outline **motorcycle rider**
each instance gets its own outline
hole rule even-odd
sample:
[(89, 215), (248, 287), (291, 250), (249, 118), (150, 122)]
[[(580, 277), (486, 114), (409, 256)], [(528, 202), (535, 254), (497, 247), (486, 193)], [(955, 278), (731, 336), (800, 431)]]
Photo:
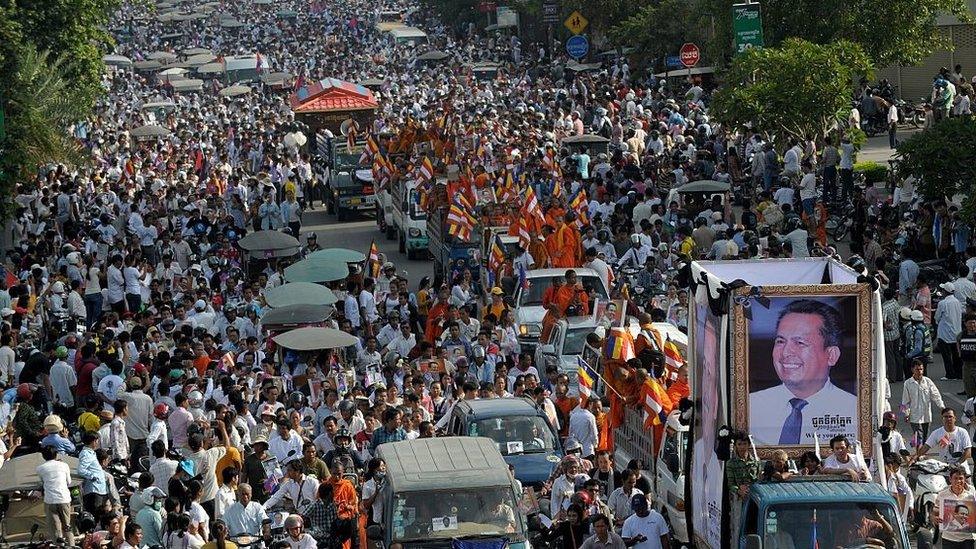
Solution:
[(646, 262), (652, 251), (651, 246), (642, 244), (642, 240), (639, 234), (632, 234), (630, 238), (631, 240), (631, 247), (622, 255), (618, 264), (620, 266), (630, 266), (636, 268), (642, 267)]

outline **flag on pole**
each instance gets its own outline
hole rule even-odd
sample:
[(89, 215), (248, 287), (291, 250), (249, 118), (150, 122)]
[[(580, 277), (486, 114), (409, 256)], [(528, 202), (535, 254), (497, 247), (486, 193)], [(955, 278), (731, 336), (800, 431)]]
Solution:
[(810, 549), (820, 549), (819, 545), (817, 527), (817, 511), (814, 507), (813, 511), (811, 523), (811, 534)]
[(540, 232), (542, 227), (545, 223), (545, 218), (543, 213), (537, 196), (531, 185), (528, 185), (525, 192), (524, 203), (522, 210), (522, 215), (529, 217), (533, 224), (533, 228), (536, 233)]
[(666, 366), (674, 369), (678, 369), (686, 363), (677, 345), (669, 338), (664, 341), (662, 349), (665, 356)]
[(616, 360), (627, 361), (636, 357), (633, 338), (626, 329), (618, 328), (613, 328), (606, 338), (605, 354), (608, 358)]
[(454, 200), (449, 209), (447, 219), (448, 233), (463, 241), (467, 242), (471, 240), (473, 229), (477, 225), (477, 221), (472, 212), (473, 209), (463, 194), (459, 193), (455, 195)]
[(581, 189), (570, 202), (570, 207), (577, 215), (575, 222), (578, 228), (582, 228), (586, 225), (589, 225), (588, 210), (589, 205), (587, 199), (586, 192)]
[(523, 215), (517, 219), (517, 233), (519, 246), (527, 251), (531, 242), (531, 237), (529, 225), (529, 219)]
[(527, 278), (527, 274), (525, 270), (524, 264), (519, 263), (518, 268), (518, 287), (524, 291), (529, 289), (531, 284)]
[(673, 405), (664, 388), (654, 378), (649, 378), (644, 384), (643, 390), (644, 424), (645, 428), (650, 428), (656, 425), (663, 425), (666, 421), (672, 409)]
[(433, 179), (434, 175), (434, 168), (432, 163), (429, 158), (425, 156), (420, 164), (419, 173), (423, 180), (429, 180)]
[(375, 278), (379, 276), (380, 270), (379, 251), (374, 239), (371, 243), (368, 256), (370, 277)]
[(580, 394), (585, 397), (589, 398), (592, 393), (598, 375), (593, 369), (581, 356), (577, 356), (578, 365), (579, 389)]
[(553, 185), (552, 196), (554, 198), (561, 198), (564, 194), (564, 190), (562, 185), (560, 181), (556, 180)]

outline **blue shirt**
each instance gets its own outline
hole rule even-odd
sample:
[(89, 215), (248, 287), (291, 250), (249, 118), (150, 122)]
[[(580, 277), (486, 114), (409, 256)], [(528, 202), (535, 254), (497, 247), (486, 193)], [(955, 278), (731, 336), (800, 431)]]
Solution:
[(58, 452), (68, 454), (74, 454), (76, 448), (73, 442), (57, 433), (55, 433), (46, 435), (41, 441), (41, 447), (47, 446), (54, 447)]
[(80, 451), (77, 475), (83, 479), (82, 490), (82, 494), (94, 493), (102, 495), (108, 494), (104, 471), (100, 465), (93, 449), (86, 446)]
[(914, 287), (919, 273), (919, 266), (913, 259), (904, 259), (899, 266), (899, 293), (903, 295), (908, 295), (909, 291)]
[(935, 319), (937, 323), (937, 338), (948, 343), (956, 343), (959, 335), (962, 329), (962, 307), (960, 302), (954, 295), (950, 294), (940, 301), (935, 314)]

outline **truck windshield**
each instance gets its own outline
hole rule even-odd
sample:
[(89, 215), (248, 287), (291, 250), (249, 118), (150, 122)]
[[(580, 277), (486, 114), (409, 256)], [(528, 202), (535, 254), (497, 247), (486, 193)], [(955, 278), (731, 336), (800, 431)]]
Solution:
[[(358, 166), (362, 151), (360, 151), (349, 153), (344, 143), (337, 145), (336, 160), (336, 167), (353, 166)], [(356, 147), (354, 147), (352, 151), (356, 151)]]
[(906, 549), (902, 542), (901, 527), (892, 505), (882, 503), (852, 502), (848, 501), (822, 504), (801, 503), (771, 506), (767, 512), (763, 529), (765, 547), (830, 547), (853, 548), (873, 547), (888, 549)]
[(461, 538), (471, 536), (497, 536), (515, 542), (524, 540), (524, 526), (510, 486), (465, 488), (448, 491), (432, 491), (397, 493), (392, 500), (392, 536), (394, 543), (418, 540)]
[[(530, 279), (531, 284), (528, 289), (521, 291), (519, 299), (519, 304), (525, 306), (537, 306), (542, 305), (542, 298), (548, 288), (552, 286), (552, 277), (537, 277)], [(596, 299), (605, 300), (610, 299), (602, 282), (598, 276), (584, 276), (578, 276), (578, 281), (587, 289), (588, 295), (591, 300)]]
[(595, 326), (588, 326), (581, 329), (572, 329), (567, 332), (563, 345), (561, 355), (578, 355), (582, 353), (587, 335), (594, 332)]
[(469, 424), (468, 435), (473, 436), (485, 436), (494, 440), (503, 456), (527, 453), (538, 453), (554, 451), (555, 446), (553, 434), (547, 423), (540, 416), (509, 416), (505, 417), (490, 418), (473, 421)]

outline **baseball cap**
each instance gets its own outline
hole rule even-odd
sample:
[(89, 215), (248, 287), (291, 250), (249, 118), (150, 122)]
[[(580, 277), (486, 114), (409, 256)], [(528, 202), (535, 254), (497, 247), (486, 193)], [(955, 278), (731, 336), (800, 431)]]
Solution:
[(954, 293), (955, 291), (955, 285), (951, 282), (945, 282), (940, 285), (940, 288), (949, 293)]
[(504, 295), (504, 291), (501, 288), (496, 286), (491, 289), (491, 294), (494, 295)]
[(646, 496), (642, 494), (635, 494), (631, 499), (630, 505), (632, 510), (636, 512), (644, 511), (648, 509), (648, 502)]

